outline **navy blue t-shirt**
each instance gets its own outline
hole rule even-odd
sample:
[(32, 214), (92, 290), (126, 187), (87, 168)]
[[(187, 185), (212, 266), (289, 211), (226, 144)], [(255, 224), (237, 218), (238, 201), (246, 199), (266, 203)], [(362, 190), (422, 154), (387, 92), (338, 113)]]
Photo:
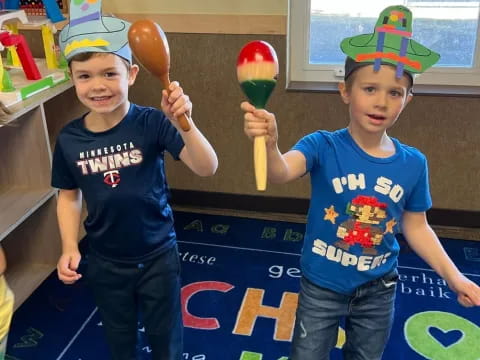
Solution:
[(87, 205), (88, 215), (84, 223), (91, 251), (106, 259), (117, 261), (132, 262), (144, 261), (174, 246), (176, 239), (173, 223), (172, 211), (168, 203), (168, 190), (164, 166), (164, 154), (167, 150), (177, 161), (184, 144), (182, 138), (164, 114), (157, 109), (131, 104), (128, 113), (121, 122), (114, 127), (104, 132), (92, 132), (84, 127), (84, 116), (71, 122), (64, 127), (58, 137), (53, 157), (52, 176), (52, 186), (61, 189), (80, 189)]

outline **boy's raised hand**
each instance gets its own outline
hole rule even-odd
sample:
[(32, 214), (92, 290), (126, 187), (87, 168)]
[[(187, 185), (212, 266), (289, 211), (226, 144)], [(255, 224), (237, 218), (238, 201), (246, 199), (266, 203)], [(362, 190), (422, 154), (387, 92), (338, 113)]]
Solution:
[(68, 284), (73, 284), (83, 276), (77, 272), (78, 268), (81, 258), (81, 254), (78, 252), (73, 252), (71, 253), (63, 253), (60, 258), (57, 264), (57, 273), (59, 278), (63, 283)]
[(278, 133), (275, 115), (263, 109), (257, 109), (252, 105), (246, 101), (241, 103), (241, 109), (245, 112), (244, 117), (244, 133), (251, 139), (257, 136), (266, 136), (266, 143), (267, 147), (271, 146), (275, 146), (278, 140)]
[(177, 81), (170, 82), (169, 91), (164, 89), (162, 92), (162, 97), (161, 106), (162, 110), (178, 130), (179, 126), (177, 119), (179, 117), (183, 114), (186, 114), (190, 119), (191, 115), (193, 106), (190, 100), (188, 95), (184, 94), (182, 89)]

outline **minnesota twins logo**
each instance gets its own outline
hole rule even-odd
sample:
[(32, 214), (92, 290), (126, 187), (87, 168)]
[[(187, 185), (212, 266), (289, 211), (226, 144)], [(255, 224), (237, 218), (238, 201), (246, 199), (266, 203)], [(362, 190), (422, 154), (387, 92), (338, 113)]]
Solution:
[(111, 170), (113, 171), (108, 171), (104, 173), (104, 183), (112, 187), (113, 188), (117, 187), (120, 182), (121, 179), (120, 178), (119, 171), (117, 170)]

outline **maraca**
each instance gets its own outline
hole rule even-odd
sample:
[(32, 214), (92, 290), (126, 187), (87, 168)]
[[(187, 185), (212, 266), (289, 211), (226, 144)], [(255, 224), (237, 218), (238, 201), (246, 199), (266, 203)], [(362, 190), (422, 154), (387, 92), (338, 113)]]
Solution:
[[(237, 62), (237, 77), (243, 91), (251, 103), (258, 109), (264, 108), (276, 84), (276, 79), (278, 75), (278, 61), (276, 53), (272, 46), (264, 41), (254, 41), (245, 45), (240, 51)], [(257, 190), (262, 191), (266, 190), (267, 172), (267, 164), (265, 136), (256, 136), (254, 140), (254, 166)]]
[[(169, 75), (170, 65), (170, 53), (167, 39), (163, 31), (159, 25), (148, 19), (143, 19), (135, 22), (130, 26), (128, 34), (128, 41), (134, 55), (137, 59), (147, 70), (160, 79), (164, 88), (168, 91), (170, 83)], [(183, 131), (190, 131), (190, 125), (186, 114), (183, 114), (177, 119)]]

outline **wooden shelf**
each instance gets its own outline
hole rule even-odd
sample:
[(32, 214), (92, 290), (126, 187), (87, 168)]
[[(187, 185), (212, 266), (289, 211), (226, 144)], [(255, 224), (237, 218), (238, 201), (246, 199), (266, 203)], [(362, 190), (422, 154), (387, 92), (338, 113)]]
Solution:
[(0, 194), (0, 241), (9, 234), (27, 218), (49, 199), (55, 195), (55, 190), (49, 188), (40, 190), (36, 190), (17, 188), (12, 188)]
[(52, 272), (55, 268), (55, 264), (44, 265), (46, 264), (25, 264), (27, 263), (13, 264), (8, 263), (9, 269), (6, 275), (6, 279), (10, 287), (13, 291), (15, 295), (15, 301), (14, 310), (16, 310), (29, 296)]
[(17, 308), (41, 283), (55, 268), (61, 251), (61, 245), (59, 231), (56, 216), (56, 198), (53, 196), (28, 217), (22, 224), (18, 226), (8, 235), (2, 241), (2, 245), (5, 251), (7, 259), (7, 269), (6, 276), (8, 283), (15, 295), (15, 307)]
[(44, 112), (47, 125), (50, 144), (53, 152), (56, 139), (60, 131), (66, 123), (88, 112), (87, 108), (77, 100), (77, 98), (74, 87), (70, 86), (71, 87), (65, 87), (62, 92), (55, 95), (48, 101), (44, 103)]
[(59, 84), (52, 88), (44, 90), (37, 94), (32, 96), (24, 101), (15, 104), (10, 107), (10, 110), (14, 113), (7, 117), (7, 123), (19, 118), (24, 114), (31, 110), (37, 108), (41, 104), (45, 103), (66, 91), (68, 89), (73, 88), (73, 83), (69, 80), (60, 84)]
[(61, 251), (61, 240), (56, 215), (57, 191), (50, 186), (51, 176), (52, 147), (60, 130), (81, 108), (73, 90), (72, 83), (68, 81), (34, 95), (25, 100), (10, 107), (13, 113), (7, 120), (6, 125), (0, 127), (0, 141), (2, 152), (2, 168), (0, 172), (0, 242), (6, 253), (7, 263), (6, 278), (15, 296), (15, 309), (19, 307), (56, 267)]
[[(19, 30), (34, 30), (39, 31), (41, 30), (41, 26), (49, 22), (48, 18), (46, 16), (42, 16), (28, 15), (28, 19), (30, 22), (26, 24), (22, 24), (20, 21), (17, 26)], [(63, 27), (69, 23), (68, 14), (63, 14), (66, 19), (62, 21), (54, 23), (56, 29), (59, 31), (63, 29)]]

